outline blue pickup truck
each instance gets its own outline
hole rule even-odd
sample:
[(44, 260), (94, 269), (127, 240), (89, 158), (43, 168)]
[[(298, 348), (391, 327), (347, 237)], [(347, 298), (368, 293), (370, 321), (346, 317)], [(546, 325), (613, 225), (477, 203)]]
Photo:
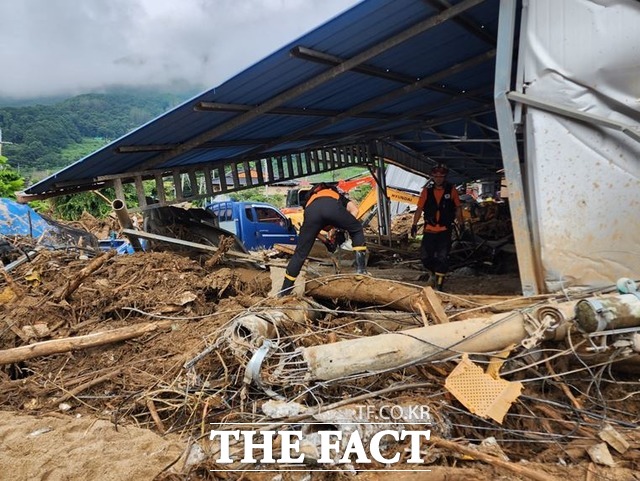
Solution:
[(274, 244), (297, 244), (297, 233), (290, 220), (286, 217), (274, 206), (266, 203), (234, 201), (222, 201), (208, 204), (204, 208), (216, 215), (219, 227), (231, 232), (237, 236), (248, 250), (265, 249), (272, 248)]

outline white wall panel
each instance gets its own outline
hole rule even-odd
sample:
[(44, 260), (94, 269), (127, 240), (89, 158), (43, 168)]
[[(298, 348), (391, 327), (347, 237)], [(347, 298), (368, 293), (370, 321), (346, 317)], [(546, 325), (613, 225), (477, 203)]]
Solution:
[[(529, 212), (535, 247), (547, 289), (551, 291), (570, 286), (601, 286), (614, 283), (621, 276), (640, 278), (640, 143), (623, 133), (610, 128), (597, 126), (529, 107), (525, 116), (526, 134), (526, 165), (530, 203)], [(605, 117), (640, 130), (640, 2), (633, 0), (531, 0), (522, 39), (524, 46), (524, 93), (528, 96), (575, 110)]]

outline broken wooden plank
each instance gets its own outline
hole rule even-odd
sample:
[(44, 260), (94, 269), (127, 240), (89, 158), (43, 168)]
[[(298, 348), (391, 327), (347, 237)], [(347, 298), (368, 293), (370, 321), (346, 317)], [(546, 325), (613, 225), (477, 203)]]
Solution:
[(587, 452), (592, 461), (597, 464), (606, 466), (611, 467), (615, 467), (615, 462), (608, 448), (606, 443), (602, 442), (604, 443), (599, 443), (592, 446), (587, 449)]
[(435, 321), (439, 324), (448, 323), (449, 319), (446, 313), (443, 305), (440, 299), (431, 286), (427, 286), (422, 290), (423, 299), (429, 311), (432, 315)]
[(620, 433), (614, 429), (612, 425), (606, 423), (605, 425), (598, 434), (599, 438), (606, 442), (606, 443), (612, 447), (621, 454), (623, 454), (630, 448), (630, 444), (626, 438)]
[(427, 308), (423, 301), (419, 301), (415, 304), (420, 313), (423, 323), (425, 327), (430, 325), (429, 322), (426, 312)]

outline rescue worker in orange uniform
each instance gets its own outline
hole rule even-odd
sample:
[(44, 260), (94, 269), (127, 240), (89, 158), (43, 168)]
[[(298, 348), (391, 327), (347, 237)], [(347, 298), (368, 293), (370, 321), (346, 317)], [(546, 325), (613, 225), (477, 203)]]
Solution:
[(287, 266), (282, 287), (278, 294), (280, 297), (291, 293), (294, 283), (302, 268), (303, 264), (312, 248), (318, 234), (323, 230), (330, 230), (330, 226), (346, 230), (350, 235), (356, 258), (356, 274), (366, 274), (366, 249), (365, 238), (361, 222), (356, 218), (357, 210), (356, 204), (348, 199), (345, 194), (335, 187), (327, 184), (321, 183), (314, 187), (309, 193), (304, 209), (304, 220), (301, 226), (297, 245), (293, 255)]
[(429, 282), (438, 290), (442, 290), (449, 265), (449, 254), (451, 249), (453, 224), (457, 219), (459, 225), (463, 225), (461, 202), (455, 186), (445, 180), (449, 169), (442, 163), (432, 168), (431, 175), (433, 183), (427, 183), (421, 193), (414, 216), (410, 234), (413, 238), (417, 233), (417, 225), (420, 218), (424, 213), (424, 227), (421, 245), (421, 260), (424, 267), (434, 275)]

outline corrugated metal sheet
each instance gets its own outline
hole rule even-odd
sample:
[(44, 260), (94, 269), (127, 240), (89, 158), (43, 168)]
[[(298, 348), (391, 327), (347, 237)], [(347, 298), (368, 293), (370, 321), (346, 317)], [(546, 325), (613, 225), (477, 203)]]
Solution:
[[(499, 0), (448, 0), (366, 0), (340, 16), (293, 42), (217, 87), (207, 91), (70, 166), (25, 190), (26, 197), (59, 195), (69, 191), (96, 188), (108, 176), (122, 177), (161, 172), (206, 166), (213, 167), (243, 160), (253, 160), (279, 153), (345, 145), (366, 145), (380, 139), (412, 149), (425, 163), (412, 163), (412, 168), (426, 172), (434, 162), (429, 157), (448, 163), (459, 179), (491, 176), (501, 167), (499, 145), (486, 139), (497, 139), (492, 97), (495, 39), (497, 28)], [(242, 121), (245, 110), (201, 110), (201, 102), (232, 104), (249, 109), (272, 101), (280, 94), (288, 95), (287, 100), (247, 121)], [(472, 5), (459, 15), (446, 19), (390, 48), (384, 49), (385, 42), (397, 35), (409, 32), (420, 23), (451, 11), (447, 5), (454, 9)], [(380, 51), (353, 68), (337, 71), (322, 82), (315, 80), (340, 62), (348, 61), (374, 47)], [(331, 57), (331, 60), (311, 60), (295, 54), (299, 47), (310, 50), (318, 57)], [(432, 79), (431, 84), (417, 89), (412, 83), (425, 78)], [(305, 82), (317, 82), (313, 88), (304, 89)], [(485, 143), (464, 142), (473, 137)], [(470, 120), (480, 121), (486, 128), (473, 124)], [(389, 159), (401, 165), (403, 159)], [(288, 113), (276, 111), (286, 107)]]
[[(552, 292), (574, 286), (602, 287), (613, 284), (621, 277), (637, 279), (640, 273), (640, 224), (637, 220), (640, 202), (640, 112), (638, 108), (640, 96), (640, 29), (640, 3), (633, 0), (564, 0), (561, 5), (552, 0), (539, 0), (530, 4), (524, 31), (524, 77), (527, 86), (523, 97), (540, 101), (557, 110), (529, 108), (526, 116), (527, 146), (527, 175), (531, 206), (528, 216), (531, 221), (537, 261), (547, 289)], [(597, 116), (591, 123), (571, 118), (567, 113), (583, 113)], [(618, 123), (617, 129), (606, 126), (599, 119)]]

